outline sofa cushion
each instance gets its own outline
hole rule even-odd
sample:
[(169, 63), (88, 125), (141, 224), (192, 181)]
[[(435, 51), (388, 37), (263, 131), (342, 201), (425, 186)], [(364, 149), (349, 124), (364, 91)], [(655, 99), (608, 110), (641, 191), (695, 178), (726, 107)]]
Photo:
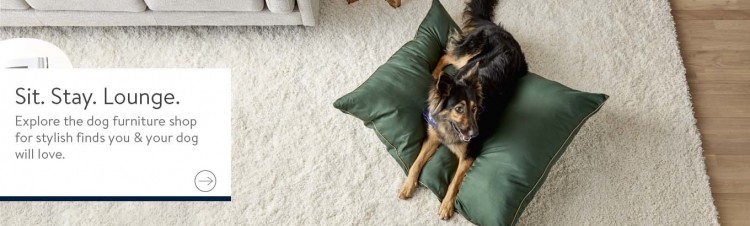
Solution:
[(210, 1), (202, 0), (145, 0), (145, 2), (151, 10), (158, 11), (262, 11), (264, 7), (264, 0), (214, 0)]
[(0, 13), (0, 27), (5, 26), (19, 27), (28, 26), (44, 26), (36, 17), (32, 10), (2, 10)]
[(295, 4), (296, 0), (265, 0), (268, 8), (271, 12), (278, 13), (289, 13), (293, 11), (294, 9)]
[(148, 11), (135, 13), (131, 12), (115, 12), (93, 11), (35, 11), (34, 14), (37, 20), (45, 26), (154, 26), (158, 25), (153, 17), (153, 12)]
[(19, 10), (28, 9), (29, 7), (29, 5), (23, 0), (0, 0), (0, 9), (14, 9)]
[(127, 12), (142, 12), (146, 10), (146, 4), (141, 0), (27, 0), (27, 3), (33, 8), (37, 10), (53, 10), (60, 11), (58, 10), (75, 11), (104, 11)]

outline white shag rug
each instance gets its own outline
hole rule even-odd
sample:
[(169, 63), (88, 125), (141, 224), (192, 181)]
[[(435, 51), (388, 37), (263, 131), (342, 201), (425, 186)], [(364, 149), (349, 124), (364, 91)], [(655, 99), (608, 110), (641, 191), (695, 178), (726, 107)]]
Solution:
[[(382, 0), (362, 0), (349, 6), (343, 0), (323, 0), (319, 27), (207, 27), (179, 28), (157, 27), (97, 28), (0, 28), (0, 39), (19, 37), (39, 38), (56, 44), (69, 54), (74, 66), (102, 68), (170, 67), (233, 68), (233, 201), (224, 203), (100, 203), (94, 202), (54, 203), (0, 203), (0, 224), (17, 225), (35, 224), (54, 225), (102, 224), (159, 225), (231, 225), (235, 224), (328, 225), (368, 224), (405, 225), (443, 224), (437, 217), (439, 200), (425, 188), (420, 188), (413, 199), (404, 202), (397, 198), (397, 189), (405, 176), (373, 133), (358, 120), (333, 108), (332, 102), (361, 83), (398, 48), (411, 38), (430, 5), (428, 0), (404, 0), (402, 8), (392, 9)], [(702, 156), (702, 148), (694, 118), (668, 0), (627, 0), (605, 1), (569, 0), (502, 0), (497, 10), (497, 18), (521, 43), (533, 72), (580, 90), (605, 93), (612, 96), (601, 111), (587, 123), (551, 172), (548, 179), (520, 219), (520, 225), (712, 225), (718, 224)], [(462, 1), (445, 0), (444, 4), (454, 18), (461, 18)], [(461, 215), (449, 220), (447, 224), (469, 224)]]

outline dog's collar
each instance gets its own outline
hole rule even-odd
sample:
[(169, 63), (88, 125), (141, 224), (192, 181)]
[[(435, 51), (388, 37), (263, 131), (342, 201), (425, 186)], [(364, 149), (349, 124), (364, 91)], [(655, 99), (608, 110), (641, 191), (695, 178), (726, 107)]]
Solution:
[(434, 128), (437, 128), (437, 123), (433, 117), (431, 115), (428, 107), (426, 107), (425, 109), (424, 107), (422, 114), (424, 119), (427, 123), (429, 125)]

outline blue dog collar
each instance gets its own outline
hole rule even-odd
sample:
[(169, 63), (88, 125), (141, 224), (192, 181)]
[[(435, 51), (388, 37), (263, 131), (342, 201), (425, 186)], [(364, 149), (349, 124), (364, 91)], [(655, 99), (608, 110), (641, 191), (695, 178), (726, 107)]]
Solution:
[(428, 109), (427, 107), (423, 109), (422, 114), (422, 115), (424, 119), (431, 127), (436, 128), (437, 128), (437, 123), (433, 117), (432, 117), (430, 113), (429, 108)]
[[(431, 127), (436, 128), (437, 128), (437, 123), (433, 117), (431, 115), (428, 107), (427, 107), (423, 109), (422, 114), (423, 118)], [(482, 108), (479, 109), (479, 114), (483, 113), (484, 109)]]

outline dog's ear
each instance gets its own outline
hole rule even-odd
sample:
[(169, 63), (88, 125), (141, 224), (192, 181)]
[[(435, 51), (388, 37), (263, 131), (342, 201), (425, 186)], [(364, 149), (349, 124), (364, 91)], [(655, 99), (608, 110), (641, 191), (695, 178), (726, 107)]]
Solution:
[(478, 82), (478, 78), (479, 62), (475, 63), (461, 79), (462, 80), (468, 84), (473, 84), (477, 82)]
[(455, 82), (452, 77), (448, 74), (444, 72), (441, 72), (437, 82), (436, 88), (438, 93), (442, 96), (449, 96), (452, 88), (455, 84)]

